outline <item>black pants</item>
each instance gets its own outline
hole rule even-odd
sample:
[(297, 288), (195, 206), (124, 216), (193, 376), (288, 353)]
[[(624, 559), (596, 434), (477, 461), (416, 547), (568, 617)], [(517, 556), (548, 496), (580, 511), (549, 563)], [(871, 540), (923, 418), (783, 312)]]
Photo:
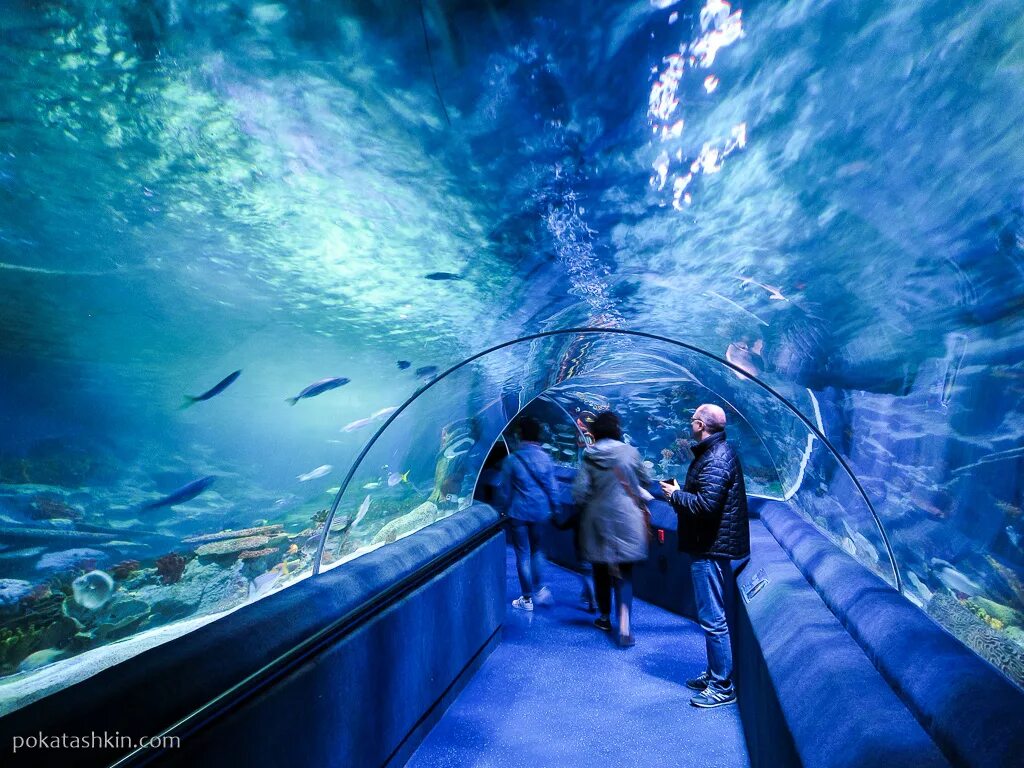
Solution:
[(593, 569), (595, 592), (599, 611), (602, 616), (611, 616), (611, 597), (613, 584), (618, 605), (626, 605), (627, 610), (631, 610), (632, 592), (633, 563), (618, 563), (618, 578), (613, 578), (612, 573), (612, 564), (594, 563)]

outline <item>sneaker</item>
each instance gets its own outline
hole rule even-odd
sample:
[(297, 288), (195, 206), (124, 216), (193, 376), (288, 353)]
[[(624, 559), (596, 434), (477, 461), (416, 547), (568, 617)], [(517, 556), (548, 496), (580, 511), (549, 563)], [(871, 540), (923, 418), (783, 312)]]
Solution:
[(540, 588), (535, 595), (535, 602), (541, 606), (550, 606), (554, 604), (554, 599), (550, 589), (545, 586)]
[(635, 637), (631, 634), (623, 634), (618, 636), (618, 648), (627, 649), (636, 645)]
[(605, 617), (600, 617), (594, 620), (594, 626), (604, 631), (610, 632), (612, 627), (611, 623), (609, 618)]
[(706, 688), (710, 680), (706, 671), (695, 678), (687, 680), (685, 684), (690, 689), (700, 692)]
[(512, 601), (512, 606), (517, 609), (532, 612), (534, 609), (534, 603), (532, 599), (522, 596)]
[(701, 708), (712, 708), (725, 705), (736, 703), (736, 694), (734, 689), (724, 692), (719, 691), (709, 686), (690, 700), (691, 705)]

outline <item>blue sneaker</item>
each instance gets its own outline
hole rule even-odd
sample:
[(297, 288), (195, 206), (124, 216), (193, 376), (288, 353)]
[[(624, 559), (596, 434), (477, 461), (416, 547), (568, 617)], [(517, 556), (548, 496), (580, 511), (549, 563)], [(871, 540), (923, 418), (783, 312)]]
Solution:
[(725, 692), (717, 690), (709, 686), (700, 693), (693, 697), (690, 701), (691, 705), (701, 708), (712, 708), (720, 706), (732, 704), (736, 702), (736, 696), (735, 689), (733, 688)]
[(688, 679), (685, 684), (689, 688), (696, 691), (701, 692), (708, 686), (710, 679), (706, 671), (701, 673), (698, 677), (692, 679)]

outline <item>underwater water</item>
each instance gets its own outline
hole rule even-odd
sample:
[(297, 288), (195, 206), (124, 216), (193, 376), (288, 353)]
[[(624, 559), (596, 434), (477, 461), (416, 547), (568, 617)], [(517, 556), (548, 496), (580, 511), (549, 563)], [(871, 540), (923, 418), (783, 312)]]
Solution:
[[(895, 3), (831, 0), (566, 2), (426, 0), (421, 3), (218, 0), (6, 0), (0, 10), (0, 690), (0, 712), (73, 679), (77, 675), (302, 579), (408, 534), (471, 502), (479, 469), (510, 419), (541, 393), (574, 416), (611, 406), (625, 414), (628, 434), (660, 472), (681, 473), (687, 461), (687, 413), (705, 399), (725, 405), (754, 493), (790, 500), (842, 547), (894, 584), (881, 529), (887, 534), (906, 596), (1018, 682), (1024, 681), (1024, 158), (1024, 8), (1011, 1)], [(692, 348), (644, 337), (567, 334), (522, 341), (443, 374), (475, 353), (528, 334), (584, 327), (660, 334)]]

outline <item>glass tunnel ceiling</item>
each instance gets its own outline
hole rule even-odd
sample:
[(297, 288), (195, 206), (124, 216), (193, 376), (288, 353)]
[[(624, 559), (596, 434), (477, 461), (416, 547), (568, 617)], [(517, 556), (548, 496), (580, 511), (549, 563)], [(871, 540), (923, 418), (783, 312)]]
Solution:
[[(1024, 406), (1024, 235), (1022, 231), (1024, 11), (1018, 3), (718, 2), (542, 3), (384, 2), (8, 2), (0, 16), (0, 583), (0, 706), (6, 709), (143, 647), (309, 575), (337, 490), (373, 431), (395, 416), (355, 471), (325, 539), (325, 568), (466, 504), (487, 449), (516, 411), (545, 390), (568, 410), (614, 406), (627, 414), (627, 430), (651, 461), (675, 472), (686, 461), (677, 419), (705, 397), (728, 404), (753, 488), (782, 495), (862, 561), (887, 575), (869, 500), (890, 536), (909, 597), (1020, 682), (1024, 631), (1022, 478)], [(662, 334), (724, 359), (774, 389), (827, 437), (864, 487), (867, 502), (804, 421), (730, 367), (662, 345), (621, 338), (560, 336), (490, 354), (442, 379), (397, 416), (393, 411), (436, 375), (489, 347), (536, 332), (588, 326)], [(350, 382), (286, 405), (310, 384), (333, 376)], [(206, 394), (239, 369), (224, 389), (182, 410), (182, 396)]]

